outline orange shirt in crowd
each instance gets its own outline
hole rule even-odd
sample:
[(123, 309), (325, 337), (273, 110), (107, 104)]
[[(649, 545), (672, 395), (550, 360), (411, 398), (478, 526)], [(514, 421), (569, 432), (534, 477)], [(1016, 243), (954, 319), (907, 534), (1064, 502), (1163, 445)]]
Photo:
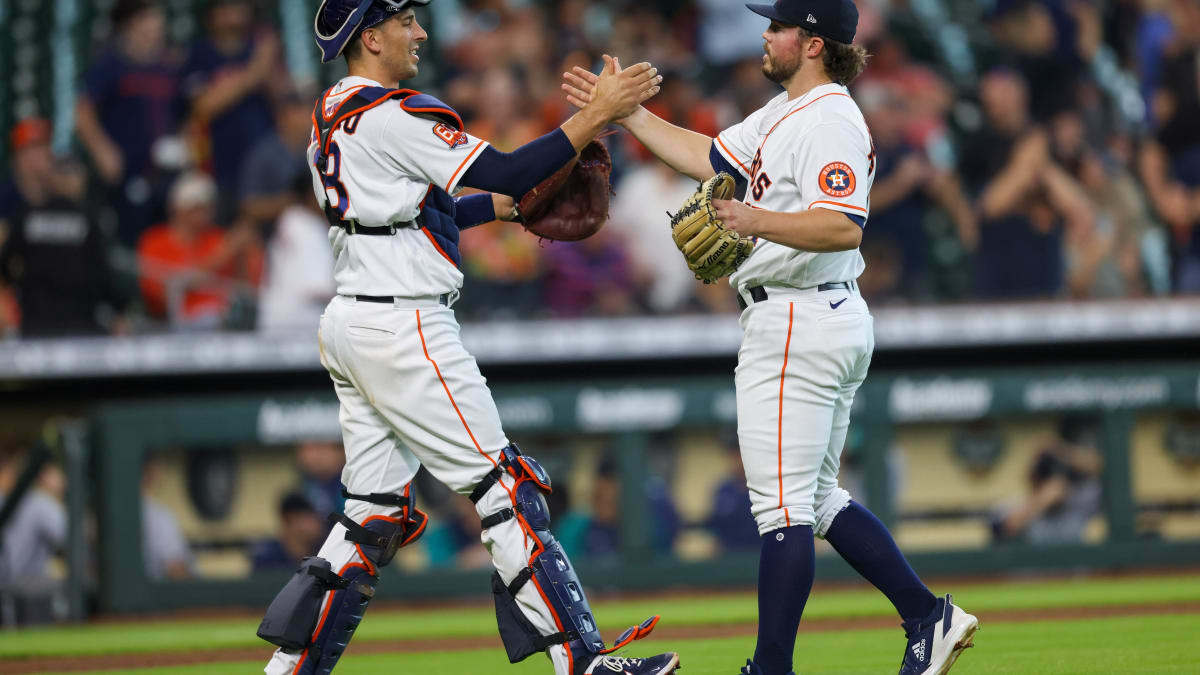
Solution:
[[(225, 242), (226, 231), (214, 226), (206, 229), (190, 241), (182, 241), (168, 224), (161, 224), (147, 230), (139, 240), (138, 251), (141, 268), (141, 289), (149, 314), (156, 316), (167, 316), (167, 288), (161, 273), (173, 270), (185, 271), (191, 268), (203, 268), (220, 254)], [(229, 291), (218, 284), (209, 286), (202, 281), (188, 287), (183, 302), (183, 318), (190, 319), (225, 313), (229, 302)], [(214, 271), (217, 275), (231, 279), (238, 278), (256, 283), (261, 274), (262, 262), (261, 251), (256, 249), (246, 259), (245, 270), (239, 270), (239, 258)]]

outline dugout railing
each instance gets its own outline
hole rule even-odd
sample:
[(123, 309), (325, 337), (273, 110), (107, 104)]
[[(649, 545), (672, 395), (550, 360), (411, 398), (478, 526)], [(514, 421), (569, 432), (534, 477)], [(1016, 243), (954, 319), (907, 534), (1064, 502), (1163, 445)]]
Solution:
[[(947, 370), (932, 374), (883, 374), (870, 377), (857, 399), (851, 424), (861, 428), (866, 499), (886, 522), (894, 520), (885, 456), (897, 425), (995, 418), (1022, 418), (1077, 411), (1097, 412), (1101, 425), (1101, 449), (1107, 467), (1102, 475), (1107, 538), (1097, 544), (1049, 546), (1009, 544), (972, 550), (923, 551), (909, 556), (915, 568), (924, 575), (963, 575), (1085, 568), (1096, 569), (1200, 563), (1200, 541), (1143, 540), (1136, 536), (1129, 447), (1134, 416), (1145, 411), (1193, 411), (1200, 408), (1200, 361), (1146, 365), (1056, 368)], [(329, 391), (269, 396), (228, 396), (129, 402), (100, 406), (89, 417), (85, 449), (75, 448), (71, 456), (90, 455), (88, 475), (97, 516), (98, 606), (106, 612), (141, 611), (212, 605), (265, 605), (287, 575), (261, 574), (244, 579), (149, 582), (143, 570), (139, 500), (140, 465), (148, 451), (185, 445), (192, 452), (216, 451), (238, 444), (277, 444), (305, 438), (338, 439), (336, 402)], [(731, 377), (695, 377), (593, 382), (587, 385), (495, 385), (493, 390), (509, 435), (516, 441), (535, 434), (611, 434), (621, 482), (621, 512), (637, 514), (645, 509), (646, 447), (654, 433), (681, 427), (713, 427), (733, 423), (736, 409)], [(737, 552), (694, 563), (654, 553), (647, 518), (625, 518), (620, 533), (620, 560), (600, 566), (581, 559), (578, 566), (588, 585), (609, 589), (633, 590), (754, 584), (757, 572), (756, 555)], [(430, 598), (486, 594), (488, 573), (481, 571), (431, 571), (414, 574), (389, 568), (379, 594), (385, 598)], [(817, 574), (820, 579), (850, 578), (855, 574), (835, 556), (820, 556)], [(73, 521), (82, 522), (84, 501), (77, 492), (71, 503)]]

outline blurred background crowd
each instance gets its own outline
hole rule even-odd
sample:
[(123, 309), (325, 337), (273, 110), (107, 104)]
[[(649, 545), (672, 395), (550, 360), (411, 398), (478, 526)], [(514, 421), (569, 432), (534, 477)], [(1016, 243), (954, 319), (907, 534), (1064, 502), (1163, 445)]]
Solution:
[[(316, 208), (305, 161), (312, 101), (345, 67), (318, 65), (310, 34), (314, 1), (71, 0), (57, 3), (14, 2), (0, 29), (14, 45), (3, 113), (8, 133), (0, 217), (0, 333), (43, 336), (209, 329), (291, 329), (312, 326), (333, 290), (325, 220)], [(872, 132), (879, 159), (862, 251), (868, 262), (861, 289), (873, 304), (985, 300), (1136, 297), (1200, 291), (1200, 0), (1016, 0), (924, 2), (861, 0), (858, 40), (873, 54), (868, 69), (851, 87)], [(762, 19), (727, 0), (583, 1), (439, 0), (421, 15), (432, 33), (415, 87), (438, 95), (463, 114), (469, 131), (508, 151), (554, 128), (572, 112), (559, 88), (560, 74), (575, 64), (594, 69), (601, 52), (653, 63), (667, 75), (663, 91), (648, 107), (668, 120), (713, 136), (759, 107), (778, 91), (760, 73)], [(616, 160), (612, 220), (602, 234), (577, 244), (544, 244), (512, 224), (493, 224), (463, 233), (465, 291), (459, 312), (471, 319), (734, 312), (734, 296), (724, 285), (700, 286), (674, 258), (665, 218), (695, 186), (657, 163), (625, 133), (607, 138)], [(65, 27), (71, 40), (41, 44), (48, 25)], [(48, 68), (53, 86), (38, 85)]]

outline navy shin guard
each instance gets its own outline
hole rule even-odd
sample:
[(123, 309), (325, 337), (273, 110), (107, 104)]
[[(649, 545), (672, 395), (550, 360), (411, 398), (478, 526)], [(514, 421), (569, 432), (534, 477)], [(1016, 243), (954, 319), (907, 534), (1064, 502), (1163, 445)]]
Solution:
[(329, 675), (344, 652), (363, 617), (378, 582), (378, 577), (368, 572), (365, 565), (355, 562), (343, 567), (341, 577), (348, 582), (348, 588), (332, 591), (321, 614), (311, 641), (303, 656), (295, 675)]
[[(515, 663), (555, 645), (566, 645), (572, 659), (609, 653), (649, 634), (657, 623), (657, 615), (627, 630), (611, 648), (606, 648), (591, 610), (581, 582), (562, 547), (549, 531), (550, 516), (544, 495), (552, 490), (549, 477), (536, 460), (522, 455), (514, 445), (503, 450), (501, 461), (470, 496), (476, 503), (507, 472), (516, 479), (512, 506), (483, 518), (483, 528), (487, 529), (516, 518), (526, 535), (537, 539), (528, 565), (506, 584), (497, 572), (493, 575), (492, 584), (500, 633), (509, 659)], [(541, 635), (525, 615), (515, 599), (517, 594), (527, 583), (533, 583), (553, 614), (561, 631), (550, 635)]]
[(399, 516), (370, 516), (361, 525), (343, 515), (333, 517), (347, 529), (345, 539), (354, 545), (357, 555), (335, 572), (325, 559), (309, 558), (271, 604), (259, 630), (260, 637), (293, 652), (303, 650), (294, 675), (327, 675), (331, 673), (356, 631), (375, 592), (379, 579), (379, 569), (390, 562), (399, 548), (415, 541), (423, 532), (427, 521), (425, 514), (414, 508), (411, 499), (407, 497)]

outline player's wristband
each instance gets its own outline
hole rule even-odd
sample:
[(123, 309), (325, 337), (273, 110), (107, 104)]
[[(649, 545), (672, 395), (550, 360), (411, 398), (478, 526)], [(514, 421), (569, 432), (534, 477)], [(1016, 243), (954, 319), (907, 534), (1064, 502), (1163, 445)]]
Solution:
[(576, 151), (566, 134), (559, 128), (522, 146), (511, 153), (503, 153), (490, 146), (486, 147), (463, 176), (460, 185), (498, 193), (520, 198), (574, 158)]
[(492, 195), (488, 193), (481, 193), (455, 198), (455, 224), (462, 230), (495, 220), (496, 216)]

